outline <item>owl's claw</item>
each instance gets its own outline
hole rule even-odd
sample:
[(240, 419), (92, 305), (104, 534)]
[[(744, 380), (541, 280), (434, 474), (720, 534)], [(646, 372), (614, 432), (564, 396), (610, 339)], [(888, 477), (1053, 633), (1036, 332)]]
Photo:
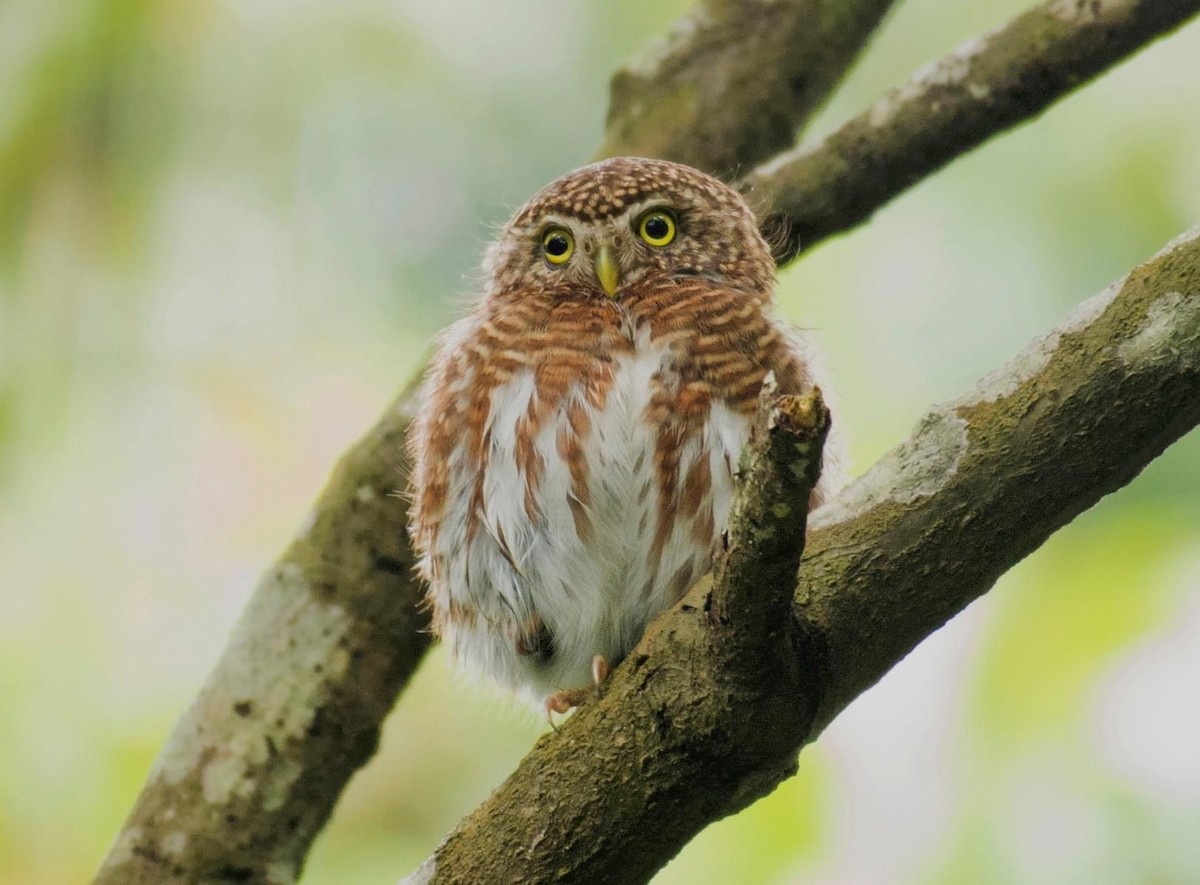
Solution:
[(610, 674), (611, 668), (606, 658), (602, 655), (595, 655), (592, 662), (592, 674), (595, 685), (579, 688), (559, 691), (547, 697), (544, 703), (544, 712), (552, 728), (556, 728), (553, 719), (553, 714), (564, 714), (582, 703), (590, 697), (599, 695), (600, 690)]
[(568, 712), (583, 699), (580, 695), (580, 690), (563, 690), (547, 697), (544, 703), (544, 710), (548, 720), (554, 713), (563, 714)]
[(602, 655), (595, 655), (592, 662), (592, 673), (595, 686), (599, 689), (607, 679), (610, 673), (610, 666), (608, 660)]

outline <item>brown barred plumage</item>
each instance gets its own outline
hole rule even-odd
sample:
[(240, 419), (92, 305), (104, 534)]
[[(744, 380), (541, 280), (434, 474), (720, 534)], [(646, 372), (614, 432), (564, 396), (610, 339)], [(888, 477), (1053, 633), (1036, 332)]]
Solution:
[[(770, 313), (774, 266), (751, 212), (735, 191), (695, 169), (661, 161), (621, 158), (583, 168), (550, 185), (519, 211), (487, 254), (488, 291), (470, 314), (448, 331), (431, 368), (410, 441), (415, 467), (411, 531), (435, 614), (435, 626), (461, 660), (556, 710), (567, 708), (591, 679), (628, 653), (650, 619), (680, 597), (710, 566), (728, 515), (734, 469), (765, 375), (773, 371), (782, 392), (801, 392), (815, 383), (808, 351)], [(571, 241), (561, 262), (548, 249), (555, 233)], [(643, 221), (658, 214), (652, 238)], [(674, 236), (655, 246), (663, 229)]]

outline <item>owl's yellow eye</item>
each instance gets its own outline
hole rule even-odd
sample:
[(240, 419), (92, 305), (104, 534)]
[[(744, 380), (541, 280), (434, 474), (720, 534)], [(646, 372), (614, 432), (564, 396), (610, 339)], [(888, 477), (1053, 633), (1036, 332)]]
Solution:
[(653, 210), (644, 215), (639, 222), (638, 231), (642, 239), (651, 246), (660, 247), (666, 246), (673, 241), (676, 235), (676, 224), (672, 215), (663, 210)]
[(574, 240), (570, 232), (563, 228), (550, 228), (544, 235), (542, 241), (543, 254), (551, 264), (561, 265), (567, 262), (573, 254), (574, 248)]

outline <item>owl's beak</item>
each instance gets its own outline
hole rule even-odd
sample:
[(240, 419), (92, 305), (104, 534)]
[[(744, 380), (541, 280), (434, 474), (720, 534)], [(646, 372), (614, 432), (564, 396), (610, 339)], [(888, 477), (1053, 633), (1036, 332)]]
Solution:
[(594, 262), (594, 267), (597, 278), (604, 292), (611, 298), (615, 298), (618, 288), (620, 273), (619, 265), (613, 253), (612, 247), (608, 245), (603, 245), (598, 248)]

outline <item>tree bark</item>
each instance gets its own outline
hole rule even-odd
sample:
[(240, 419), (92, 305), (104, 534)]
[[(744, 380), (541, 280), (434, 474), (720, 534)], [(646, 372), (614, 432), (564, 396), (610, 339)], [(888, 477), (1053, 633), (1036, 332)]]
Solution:
[(702, 0), (673, 29), (670, 36), (612, 77), (605, 140), (598, 157), (625, 155), (649, 156), (686, 163), (730, 181), (791, 145), (803, 124), (814, 115), (846, 72), (895, 0), (790, 0), (764, 3), (760, 0)]
[(761, 794), (762, 786), (795, 769), (795, 748), (810, 724), (815, 707), (796, 702), (808, 692), (789, 609), (803, 543), (808, 496), (816, 480), (829, 417), (818, 392), (808, 397), (763, 398), (753, 437), (741, 459), (739, 503), (731, 514), (728, 552), (712, 574), (669, 615), (656, 621), (599, 701), (572, 716), (557, 735), (544, 737), (514, 775), (473, 815), (467, 818), (409, 881), (470, 883), (559, 881), (617, 883), (646, 881), (694, 835), (700, 823), (741, 808)]
[(342, 457), (302, 532), (260, 582), (213, 673), (164, 746), (130, 816), (95, 881), (103, 883), (200, 882), (294, 882), (307, 851), (351, 775), (373, 755), (383, 720), (430, 643), (420, 589), (412, 578), (412, 559), (403, 530), (407, 504), (394, 492), (401, 482), (403, 440), (411, 391), (406, 391), (365, 437)]
[(1064, 322), (959, 399), (929, 411), (909, 438), (810, 519), (810, 540), (796, 584), (765, 557), (740, 559), (735, 569), (741, 587), (757, 586), (761, 599), (777, 598), (781, 589), (792, 597), (792, 622), (770, 660), (729, 640), (717, 611), (732, 575), (720, 569), (655, 623), (599, 699), (584, 705), (557, 734), (542, 738), (513, 775), (453, 831), (407, 882), (425, 884), (469, 882), (645, 882), (703, 827), (766, 794), (795, 771), (797, 753), (845, 707), (933, 631), (989, 588), (1002, 573), (1099, 498), (1127, 483), (1168, 445), (1200, 422), (1200, 233), (1198, 228), (1098, 296), (1082, 303)]
[(766, 236), (781, 264), (829, 237), (859, 226), (888, 201), (987, 139), (1037, 116), (1042, 110), (1200, 12), (1200, 0), (1052, 0), (1021, 15), (1000, 28), (965, 43), (949, 55), (915, 73), (912, 78), (822, 140), (782, 154), (746, 176), (740, 187), (757, 211)]

